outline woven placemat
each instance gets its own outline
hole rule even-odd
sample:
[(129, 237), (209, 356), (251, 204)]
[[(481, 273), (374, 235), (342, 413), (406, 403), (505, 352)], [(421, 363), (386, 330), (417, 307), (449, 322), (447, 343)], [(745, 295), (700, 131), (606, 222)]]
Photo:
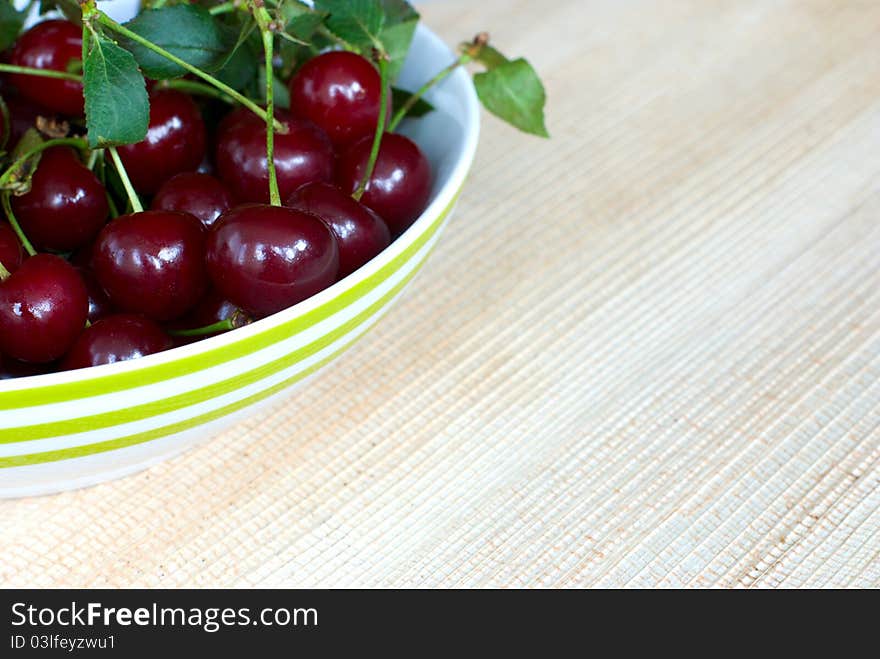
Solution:
[(423, 5), (424, 18), (452, 44), (486, 28), (503, 50), (529, 56), (548, 82), (550, 142), (521, 136), (488, 116), (472, 177), (440, 246), (401, 302), (360, 343), (273, 411), (252, 419), (198, 450), (125, 480), (62, 495), (0, 503), (0, 580), (5, 585), (80, 586), (880, 586), (880, 258), (880, 3), (819, 1), (662, 2), (450, 0)]

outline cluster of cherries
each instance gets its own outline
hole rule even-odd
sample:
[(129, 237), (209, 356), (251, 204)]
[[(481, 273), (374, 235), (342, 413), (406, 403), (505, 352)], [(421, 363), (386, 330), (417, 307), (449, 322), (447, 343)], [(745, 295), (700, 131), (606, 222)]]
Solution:
[[(43, 152), (27, 193), (11, 198), (11, 208), (21, 230), (39, 253), (27, 257), (12, 226), (0, 217), (0, 263), (10, 275), (0, 283), (0, 377), (80, 368), (129, 359), (167, 349), (182, 339), (170, 336), (243, 317), (258, 319), (308, 298), (371, 260), (418, 217), (427, 204), (431, 183), (431, 167), (419, 147), (405, 136), (386, 132), (372, 174), (359, 201), (352, 198), (366, 172), (380, 110), (381, 83), (378, 72), (368, 60), (351, 52), (326, 52), (306, 62), (289, 82), (292, 110), (275, 112), (284, 129), (274, 133), (274, 160), (283, 206), (270, 206), (265, 121), (245, 108), (234, 109), (210, 131), (194, 98), (180, 91), (154, 86), (150, 92), (150, 123), (145, 141), (117, 148), (130, 182), (140, 195), (151, 199), (150, 209), (109, 219), (108, 191), (71, 146), (53, 146)], [(79, 81), (11, 73), (3, 83), (4, 97), (10, 98), (12, 139), (40, 113), (75, 118), (83, 116), (83, 91)], [(46, 20), (21, 35), (9, 56), (12, 65), (66, 71), (70, 61), (81, 58), (81, 27), (63, 20)]]

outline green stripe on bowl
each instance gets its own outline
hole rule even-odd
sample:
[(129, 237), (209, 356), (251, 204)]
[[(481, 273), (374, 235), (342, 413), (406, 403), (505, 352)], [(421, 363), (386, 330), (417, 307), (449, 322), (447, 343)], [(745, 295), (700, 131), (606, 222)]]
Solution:
[[(300, 372), (264, 390), (225, 406), (186, 420), (124, 437), (86, 445), (51, 451), (4, 457), (0, 457), (0, 469), (28, 466), (82, 457), (125, 448), (189, 430), (245, 408), (285, 389), (315, 372), (327, 364), (367, 333), (365, 332), (330, 355)], [(427, 259), (427, 255), (422, 259), (410, 273), (380, 300), (346, 324), (353, 324), (349, 331), (360, 325), (377, 312), (400, 291), (416, 274)], [(162, 405), (164, 401), (157, 401), (155, 405)]]
[(461, 187), (436, 219), (414, 242), (390, 262), (366, 279), (318, 307), (283, 324), (230, 344), (221, 346), (205, 352), (137, 370), (84, 380), (19, 390), (0, 392), (0, 411), (50, 404), (102, 395), (155, 383), (189, 373), (206, 369), (245, 356), (304, 330), (328, 318), (367, 294), (388, 279), (425, 245), (438, 230), (456, 202), (460, 193)]

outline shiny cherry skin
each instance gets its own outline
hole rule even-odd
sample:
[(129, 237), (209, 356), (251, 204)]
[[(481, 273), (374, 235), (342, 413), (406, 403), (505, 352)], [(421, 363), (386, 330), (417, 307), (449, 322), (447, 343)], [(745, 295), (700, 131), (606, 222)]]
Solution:
[[(48, 20), (37, 24), (22, 35), (15, 44), (10, 60), (13, 65), (66, 72), (71, 60), (80, 60), (82, 56), (82, 26), (65, 20)], [(12, 74), (9, 79), (22, 96), (53, 111), (67, 115), (78, 116), (83, 115), (84, 105), (83, 88), (81, 83), (75, 81), (20, 74)]]
[[(400, 235), (426, 208), (430, 196), (432, 175), (430, 164), (421, 149), (410, 139), (400, 134), (386, 133), (383, 137), (373, 173), (360, 202), (375, 211), (386, 223), (394, 236)], [(344, 192), (355, 192), (366, 170), (373, 139), (368, 137), (353, 144), (339, 159), (337, 171), (337, 182)]]
[(390, 233), (386, 224), (375, 212), (364, 206), (334, 186), (324, 183), (312, 183), (301, 187), (290, 196), (285, 205), (315, 215), (327, 224), (334, 234), (338, 245), (340, 265), (339, 278), (346, 276), (376, 256), (390, 244)]
[(32, 179), (31, 190), (25, 195), (12, 198), (12, 207), (24, 233), (37, 249), (61, 252), (72, 251), (92, 240), (106, 221), (109, 214), (109, 208), (104, 187), (99, 180), (78, 158), (75, 151), (67, 147), (55, 147), (44, 151)]
[(211, 175), (195, 172), (188, 172), (175, 175), (164, 183), (153, 198), (151, 206), (152, 210), (170, 210), (187, 212), (195, 216), (209, 229), (219, 216), (233, 206), (233, 200), (226, 188), (220, 181)]
[(176, 90), (157, 90), (150, 94), (150, 118), (148, 131), (144, 140), (135, 144), (120, 146), (118, 151), (133, 185), (138, 192), (149, 195), (154, 194), (166, 179), (181, 172), (196, 171), (202, 163), (206, 150), (206, 130), (199, 108), (190, 96)]
[(113, 313), (113, 307), (109, 299), (92, 271), (86, 268), (76, 266), (77, 270), (85, 283), (88, 297), (88, 313), (87, 318), (90, 323), (94, 323), (99, 320)]
[(141, 314), (160, 322), (181, 316), (198, 302), (207, 289), (208, 281), (205, 266), (205, 231), (200, 221), (190, 214), (173, 211), (145, 211), (119, 217), (105, 226), (96, 240), (92, 261), (95, 275), (114, 306), (121, 311)]
[(337, 148), (342, 148), (365, 136), (374, 134), (380, 111), (381, 83), (378, 71), (367, 59), (355, 53), (343, 51), (331, 51), (309, 59), (289, 82), (292, 111), (298, 116), (310, 120), (324, 130)]
[(42, 363), (53, 361), (65, 353), (83, 330), (88, 312), (88, 299), (85, 285), (75, 268), (59, 256), (47, 254), (38, 254), (27, 259), (16, 272), (0, 284), (0, 352), (20, 361)]
[[(215, 162), (219, 176), (240, 202), (267, 202), (269, 198), (269, 183), (266, 154), (266, 136), (265, 123), (250, 111), (238, 111), (222, 121), (218, 133)], [(287, 133), (276, 132), (274, 140), (274, 158), (279, 189), (282, 200), (303, 184), (315, 181), (331, 182), (333, 178), (335, 156), (331, 142), (324, 132), (309, 121), (294, 118), (284, 111), (278, 111), (275, 117), (286, 126)]]
[(81, 334), (60, 363), (60, 370), (71, 370), (125, 361), (166, 350), (172, 347), (172, 341), (159, 325), (145, 317), (133, 314), (116, 314), (101, 319), (89, 327)]
[(331, 285), (336, 279), (339, 267), (339, 255), (335, 239), (329, 228), (315, 216), (292, 209), (259, 204), (238, 206), (222, 216), (212, 228), (208, 239), (207, 260), (209, 274), (218, 293), (242, 309), (259, 318), (279, 311), (305, 299)]
[(7, 271), (11, 273), (16, 271), (22, 263), (24, 256), (24, 251), (20, 241), (11, 226), (7, 222), (0, 220), (0, 262)]

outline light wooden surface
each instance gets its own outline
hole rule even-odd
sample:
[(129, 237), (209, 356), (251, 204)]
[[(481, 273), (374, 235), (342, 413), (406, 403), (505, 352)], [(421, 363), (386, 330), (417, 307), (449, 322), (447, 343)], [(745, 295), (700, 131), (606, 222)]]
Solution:
[(465, 2), (452, 0), (426, 4), (424, 18), (452, 43), (489, 28), (500, 48), (528, 56), (547, 79), (551, 142), (520, 136), (488, 116), (474, 172), (450, 228), (405, 299), (363, 341), (279, 409), (235, 428), (200, 450), (123, 481), (63, 495), (0, 504), (0, 579), (4, 585), (575, 586), (879, 586), (880, 582), (880, 29), (880, 2), (839, 0)]

